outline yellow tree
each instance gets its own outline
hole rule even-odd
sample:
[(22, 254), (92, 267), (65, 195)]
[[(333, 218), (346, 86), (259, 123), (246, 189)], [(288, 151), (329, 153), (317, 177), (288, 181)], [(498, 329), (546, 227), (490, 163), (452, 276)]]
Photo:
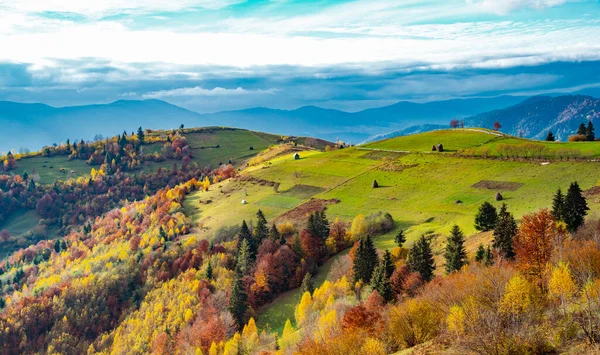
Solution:
[(296, 324), (301, 325), (302, 323), (306, 318), (311, 306), (312, 300), (311, 294), (309, 292), (305, 292), (302, 297), (300, 302), (296, 307), (295, 312)]
[(553, 269), (549, 280), (548, 289), (550, 297), (554, 298), (560, 301), (563, 312), (566, 312), (566, 307), (569, 301), (571, 301), (575, 295), (578, 289), (574, 279), (571, 274), (569, 267), (566, 263), (561, 262)]

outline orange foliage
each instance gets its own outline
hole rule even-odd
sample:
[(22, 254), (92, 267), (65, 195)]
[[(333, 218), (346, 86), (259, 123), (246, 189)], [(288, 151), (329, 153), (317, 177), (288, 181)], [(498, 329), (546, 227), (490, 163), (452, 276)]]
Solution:
[(551, 212), (547, 209), (543, 209), (538, 212), (528, 214), (524, 216), (520, 225), (519, 230), (514, 242), (514, 246), (518, 268), (526, 274), (538, 280), (538, 286), (542, 286), (542, 280), (552, 253), (552, 241), (557, 238), (558, 233), (555, 219)]

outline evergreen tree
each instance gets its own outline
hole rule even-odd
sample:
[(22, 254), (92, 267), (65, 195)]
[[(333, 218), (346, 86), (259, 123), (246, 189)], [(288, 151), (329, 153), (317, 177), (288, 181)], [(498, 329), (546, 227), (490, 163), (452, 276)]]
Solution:
[(236, 323), (239, 328), (243, 327), (245, 323), (245, 316), (247, 309), (247, 302), (248, 296), (245, 290), (241, 273), (236, 273), (232, 288), (229, 305), (229, 309)]
[(455, 271), (459, 271), (466, 263), (467, 257), (464, 245), (464, 235), (460, 228), (456, 225), (454, 225), (448, 238), (444, 256), (446, 260), (446, 272), (449, 274)]
[(403, 230), (400, 230), (396, 236), (395, 237), (395, 243), (396, 243), (398, 247), (402, 247), (405, 242), (406, 242), (406, 238)]
[(301, 294), (303, 294), (306, 292), (308, 292), (312, 295), (315, 289), (313, 281), (312, 276), (309, 272), (307, 272), (304, 277), (302, 282), (301, 289)]
[(587, 129), (585, 124), (583, 123), (581, 123), (578, 129), (577, 133), (578, 135), (582, 135), (587, 136)]
[(507, 211), (507, 206), (504, 202), (501, 207), (493, 234), (494, 238), (493, 243), (493, 247), (498, 250), (499, 254), (508, 259), (513, 259), (515, 255), (513, 248), (513, 240), (517, 233), (517, 225), (513, 215)]
[(486, 252), (484, 247), (483, 244), (479, 244), (478, 248), (476, 252), (475, 259), (476, 262), (482, 262), (485, 256), (485, 254)]
[(552, 132), (551, 131), (549, 132), (548, 133), (546, 137), (546, 141), (555, 141), (555, 138)]
[(0, 296), (0, 309), (3, 309), (5, 307), (6, 303), (3, 297)]
[(485, 266), (489, 266), (493, 265), (494, 261), (494, 256), (490, 247), (489, 245), (486, 249), (484, 256), (482, 261)]
[(253, 238), (249, 228), (245, 220), (243, 220), (238, 236), (238, 241), (237, 245), (238, 251), (238, 253), (242, 245), (243, 240), (246, 240), (248, 244), (249, 252), (250, 257), (253, 258), (256, 254), (255, 250), (253, 248)]
[(66, 144), (67, 153), (70, 153), (71, 149), (71, 146), (70, 139), (67, 139)]
[(431, 248), (430, 243), (425, 236), (421, 236), (421, 238), (414, 244), (409, 253), (407, 262), (411, 271), (419, 273), (422, 279), (426, 282), (432, 281), (434, 275), (435, 265)]
[(206, 273), (205, 275), (207, 280), (212, 280), (213, 278), (213, 270), (212, 265), (209, 261), (206, 271)]
[(56, 239), (54, 245), (54, 249), (56, 253), (59, 253), (61, 250), (60, 240)]
[(236, 259), (237, 259), (236, 266), (236, 272), (242, 274), (240, 275), (244, 275), (249, 271), (250, 267), (252, 261), (250, 253), (250, 248), (249, 244), (248, 239), (242, 239), (241, 244), (238, 249)]
[(161, 238), (162, 238), (166, 241), (168, 240), (168, 236), (163, 227), (161, 226), (159, 230), (159, 234)]
[(139, 127), (137, 132), (137, 136), (139, 144), (141, 145), (143, 144), (145, 139), (145, 135), (142, 129), (142, 127)]
[(383, 256), (382, 262), (385, 267), (385, 274), (388, 279), (391, 277), (395, 269), (395, 266), (393, 262), (391, 257), (391, 253), (386, 249)]
[(563, 214), (563, 219), (566, 224), (569, 231), (574, 232), (582, 225), (589, 209), (585, 198), (583, 197), (582, 192), (577, 182), (573, 182), (570, 186), (566, 195), (565, 198)]
[(552, 213), (556, 220), (559, 221), (563, 221), (564, 217), (564, 209), (565, 199), (560, 188), (559, 187), (556, 193), (553, 198), (552, 209)]
[(285, 244), (285, 239), (279, 232), (275, 223), (273, 223), (269, 231), (269, 239), (274, 242), (282, 245)]
[(386, 275), (386, 266), (383, 260), (376, 266), (373, 272), (370, 284), (373, 289), (377, 291), (382, 298), (387, 302), (392, 301), (394, 296), (390, 280)]
[(486, 201), (480, 206), (475, 218), (475, 228), (479, 231), (488, 231), (493, 229), (496, 223), (497, 217), (497, 213), (496, 209), (493, 205)]
[(594, 127), (592, 122), (591, 119), (588, 123), (586, 130), (586, 136), (588, 141), (594, 141), (595, 139)]
[(256, 215), (257, 217), (257, 222), (255, 226), (253, 235), (254, 241), (255, 246), (256, 244), (256, 251), (263, 240), (269, 236), (269, 231), (268, 224), (263, 212), (259, 209)]
[(354, 272), (354, 282), (357, 282), (361, 280), (365, 283), (370, 283), (374, 268), (375, 268), (378, 263), (378, 258), (377, 253), (370, 236), (368, 236), (360, 240), (359, 245), (354, 258), (353, 270)]
[(329, 223), (327, 219), (324, 211), (316, 211), (311, 213), (309, 217), (307, 228), (309, 232), (323, 241), (325, 241), (329, 236), (330, 230)]

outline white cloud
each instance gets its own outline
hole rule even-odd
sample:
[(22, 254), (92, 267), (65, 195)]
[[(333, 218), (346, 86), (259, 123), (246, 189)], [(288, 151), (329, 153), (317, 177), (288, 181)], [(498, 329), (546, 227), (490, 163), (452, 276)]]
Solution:
[(485, 11), (500, 14), (506, 14), (512, 11), (526, 8), (541, 9), (557, 6), (565, 4), (569, 0), (465, 0), (469, 4), (473, 4)]
[(212, 89), (206, 89), (202, 87), (188, 87), (184, 88), (180, 88), (169, 90), (164, 90), (147, 93), (141, 96), (144, 98), (155, 98), (178, 97), (190, 97), (205, 96), (209, 97), (220, 96), (234, 96), (249, 95), (272, 94), (281, 91), (280, 89), (266, 89), (248, 90), (241, 87), (238, 87), (234, 89), (228, 89), (220, 87), (216, 87)]

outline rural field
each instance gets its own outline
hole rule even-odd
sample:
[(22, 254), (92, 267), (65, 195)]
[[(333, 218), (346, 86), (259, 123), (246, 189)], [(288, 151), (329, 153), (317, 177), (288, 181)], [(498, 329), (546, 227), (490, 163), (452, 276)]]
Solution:
[[(379, 249), (393, 249), (394, 236), (399, 229), (405, 230), (409, 245), (421, 235), (435, 236), (433, 245), (438, 265), (442, 262), (441, 253), (445, 238), (454, 224), (460, 226), (468, 237), (466, 242), (467, 250), (472, 253), (480, 242), (488, 243), (491, 238), (490, 233), (476, 233), (473, 221), (478, 208), (486, 200), (498, 208), (505, 203), (518, 220), (525, 214), (540, 208), (551, 206), (552, 197), (558, 188), (565, 190), (576, 180), (584, 191), (598, 185), (600, 173), (600, 163), (591, 161), (555, 161), (469, 158), (456, 155), (457, 150), (476, 146), (496, 144), (500, 141), (521, 142), (526, 140), (496, 136), (485, 131), (462, 130), (458, 129), (433, 132), (391, 139), (362, 146), (326, 152), (302, 152), (300, 160), (295, 160), (291, 154), (282, 156), (258, 166), (247, 169), (239, 178), (213, 185), (208, 192), (197, 192), (187, 198), (184, 203), (188, 216), (192, 217), (199, 227), (198, 234), (209, 239), (218, 226), (239, 225), (242, 219), (252, 220), (260, 208), (269, 220), (286, 221), (282, 213), (315, 199), (340, 201), (327, 205), (327, 215), (330, 221), (338, 218), (349, 223), (358, 214), (366, 215), (380, 211), (389, 212), (395, 220), (395, 230), (376, 238), (375, 243)], [(293, 310), (301, 294), (298, 290), (288, 292), (269, 305), (259, 310), (258, 325), (263, 326), (268, 323), (274, 330), (281, 330), (286, 319), (293, 319)], [(547, 143), (557, 149), (564, 147), (579, 147), (590, 152), (600, 151), (600, 143), (583, 144), (573, 143)], [(599, 211), (600, 201), (596, 195), (588, 198), (592, 216)], [(331, 266), (331, 260), (320, 269), (316, 282), (324, 281)], [(430, 153), (431, 146), (440, 143), (449, 148), (443, 153)], [(495, 201), (496, 192), (502, 193), (503, 201)], [(375, 179), (380, 187), (371, 187)], [(278, 192), (274, 189), (273, 184), (278, 184)]]

